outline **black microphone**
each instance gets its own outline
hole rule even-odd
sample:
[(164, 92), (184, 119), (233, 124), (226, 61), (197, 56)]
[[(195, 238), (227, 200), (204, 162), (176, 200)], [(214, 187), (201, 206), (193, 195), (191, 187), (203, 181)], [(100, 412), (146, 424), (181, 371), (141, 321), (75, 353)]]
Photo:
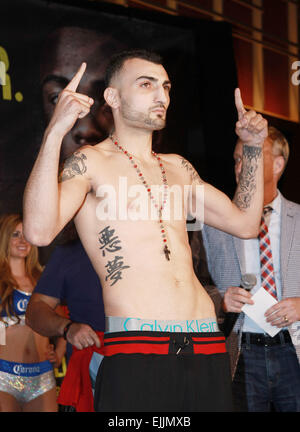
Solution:
[[(227, 338), (230, 334), (240, 314), (241, 313), (231, 312), (227, 312), (225, 315), (224, 322), (220, 326), (221, 329), (225, 336)], [(246, 274), (242, 275), (240, 287), (245, 289), (245, 290), (249, 292), (256, 284), (257, 282), (256, 276), (253, 274)]]

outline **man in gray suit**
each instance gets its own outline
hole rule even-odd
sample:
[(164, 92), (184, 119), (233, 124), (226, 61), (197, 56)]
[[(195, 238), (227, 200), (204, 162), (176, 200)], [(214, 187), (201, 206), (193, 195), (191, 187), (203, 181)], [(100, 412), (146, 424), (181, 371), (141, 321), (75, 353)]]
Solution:
[[(228, 341), (233, 377), (233, 388), (236, 411), (300, 411), (300, 239), (300, 205), (287, 200), (281, 194), (277, 188), (277, 183), (285, 168), (290, 153), (286, 138), (276, 129), (269, 126), (269, 134), (264, 143), (264, 208), (268, 207), (269, 212), (265, 217), (270, 241), (274, 288), (278, 303), (266, 311), (267, 321), (282, 330), (274, 337), (268, 336), (257, 324), (241, 311), (243, 304), (252, 304), (251, 296), (262, 286), (264, 277), (261, 273), (261, 255), (259, 239), (243, 240), (208, 226), (203, 226), (202, 235), (207, 257), (208, 268), (213, 281), (222, 296), (222, 312), (235, 312), (240, 314)], [(238, 140), (234, 153), (236, 182), (238, 183), (242, 169), (242, 160), (243, 144)], [(257, 279), (257, 283), (250, 293), (240, 287), (242, 274), (254, 273)]]

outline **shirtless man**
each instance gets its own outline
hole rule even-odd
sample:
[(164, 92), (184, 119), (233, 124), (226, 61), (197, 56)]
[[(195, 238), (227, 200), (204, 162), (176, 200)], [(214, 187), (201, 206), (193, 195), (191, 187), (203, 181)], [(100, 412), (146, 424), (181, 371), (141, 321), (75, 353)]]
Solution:
[[(267, 122), (253, 111), (245, 112), (238, 88), (235, 97), (239, 118), (235, 130), (244, 144), (243, 167), (239, 184), (233, 202), (224, 194), (202, 180), (188, 161), (177, 155), (154, 155), (151, 150), (153, 131), (161, 129), (165, 126), (171, 84), (159, 56), (142, 51), (122, 53), (113, 59), (107, 69), (105, 98), (113, 113), (115, 128), (111, 137), (93, 147), (85, 146), (68, 159), (57, 181), (60, 146), (63, 138), (78, 119), (87, 115), (93, 102), (92, 98), (75, 92), (87, 66), (83, 63), (74, 77), (61, 93), (52, 118), (46, 130), (41, 148), (26, 187), (24, 199), (24, 219), (25, 235), (30, 242), (41, 246), (48, 245), (74, 215), (77, 231), (101, 281), (107, 321), (107, 331), (104, 344), (105, 357), (99, 370), (95, 396), (95, 409), (99, 411), (227, 411), (231, 409), (230, 379), (229, 365), (223, 335), (218, 331), (213, 303), (194, 274), (184, 215), (179, 219), (172, 214), (178, 195), (154, 196), (154, 185), (162, 185), (166, 191), (176, 185), (181, 189), (189, 184), (191, 200), (203, 203), (205, 223), (242, 238), (257, 237), (263, 199), (262, 156), (261, 147), (267, 134)], [(128, 188), (138, 185), (146, 193), (146, 199), (140, 205), (148, 204), (148, 209), (157, 211), (157, 217), (135, 219), (128, 214), (136, 208), (136, 197), (131, 192), (124, 198), (124, 178)], [(163, 218), (167, 200), (170, 207), (170, 217)], [(108, 219), (104, 217), (106, 208), (110, 208)], [(128, 216), (124, 217), (124, 201)], [(187, 204), (182, 200), (181, 208)]]

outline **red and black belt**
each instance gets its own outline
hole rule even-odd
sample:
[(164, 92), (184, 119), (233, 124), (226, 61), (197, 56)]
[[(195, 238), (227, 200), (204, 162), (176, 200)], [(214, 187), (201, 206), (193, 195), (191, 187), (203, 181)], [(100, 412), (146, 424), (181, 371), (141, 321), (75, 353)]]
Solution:
[(225, 338), (221, 332), (213, 333), (177, 333), (128, 331), (124, 332), (104, 333), (104, 356), (110, 356), (118, 354), (132, 354), (136, 353), (147, 354), (157, 354), (162, 355), (173, 354), (177, 355), (188, 354), (203, 354), (208, 355), (226, 352)]

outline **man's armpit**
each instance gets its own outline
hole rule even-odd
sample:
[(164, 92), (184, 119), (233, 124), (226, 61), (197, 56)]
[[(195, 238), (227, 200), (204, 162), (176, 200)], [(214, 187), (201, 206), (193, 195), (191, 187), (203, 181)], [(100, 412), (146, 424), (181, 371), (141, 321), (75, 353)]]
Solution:
[(77, 151), (68, 158), (65, 161), (59, 174), (58, 178), (58, 182), (60, 183), (73, 178), (80, 175), (81, 176), (86, 173), (87, 169), (86, 163), (87, 157), (83, 152)]

